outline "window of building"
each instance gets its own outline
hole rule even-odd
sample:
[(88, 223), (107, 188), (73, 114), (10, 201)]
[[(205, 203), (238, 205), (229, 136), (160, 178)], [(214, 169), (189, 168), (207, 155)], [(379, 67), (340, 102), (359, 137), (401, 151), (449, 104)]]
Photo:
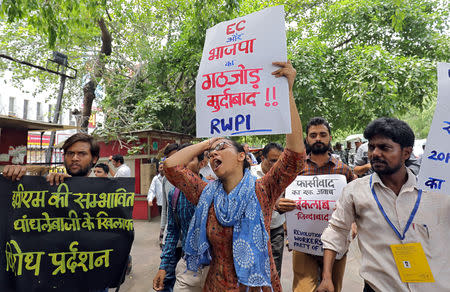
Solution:
[(73, 113), (72, 115), (72, 111), (69, 110), (69, 125), (74, 126), (75, 126), (76, 122), (75, 124), (75, 119)]
[(9, 115), (14, 116), (16, 116), (15, 109), (15, 97), (9, 97)]
[(50, 103), (48, 106), (48, 112), (47, 114), (49, 122), (52, 122), (52, 106)]
[(41, 106), (41, 102), (37, 102), (36, 113), (36, 119), (40, 121), (43, 120)]
[(23, 111), (23, 119), (28, 119), (29, 103), (29, 101), (28, 100), (24, 100)]

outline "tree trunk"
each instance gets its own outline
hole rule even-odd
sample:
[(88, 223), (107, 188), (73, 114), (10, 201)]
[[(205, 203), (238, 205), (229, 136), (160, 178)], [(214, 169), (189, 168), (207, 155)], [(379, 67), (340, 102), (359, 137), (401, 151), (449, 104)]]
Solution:
[(95, 92), (97, 85), (97, 80), (102, 78), (105, 66), (105, 56), (111, 55), (112, 49), (112, 37), (107, 27), (103, 18), (101, 18), (98, 22), (102, 35), (102, 43), (101, 50), (99, 54), (94, 62), (92, 71), (91, 78), (85, 85), (83, 88), (83, 95), (84, 93), (81, 125), (81, 131), (87, 133), (88, 129), (89, 122), (89, 118), (91, 115), (92, 109), (92, 105), (95, 98)]
[(95, 90), (97, 86), (97, 81), (96, 83), (95, 79), (91, 79), (83, 88), (84, 97), (83, 102), (82, 116), (81, 125), (81, 131), (87, 133), (89, 122), (89, 118), (91, 114), (93, 101), (95, 98)]

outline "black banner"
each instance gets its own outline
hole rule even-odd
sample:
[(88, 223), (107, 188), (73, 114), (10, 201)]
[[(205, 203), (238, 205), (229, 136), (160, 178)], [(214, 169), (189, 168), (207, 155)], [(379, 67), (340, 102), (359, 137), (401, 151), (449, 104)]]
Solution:
[(0, 175), (0, 291), (33, 292), (63, 291), (68, 292), (86, 292), (120, 285), (127, 263), (129, 254), (134, 237), (132, 214), (134, 199), (134, 178), (99, 178), (77, 177), (65, 179), (63, 184), (51, 186), (46, 182), (44, 177), (26, 176), (14, 183)]

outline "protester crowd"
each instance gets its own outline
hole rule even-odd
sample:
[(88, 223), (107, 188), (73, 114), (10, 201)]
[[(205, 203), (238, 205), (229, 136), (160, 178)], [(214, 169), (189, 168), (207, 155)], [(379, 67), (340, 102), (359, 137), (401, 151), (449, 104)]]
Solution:
[[(286, 241), (285, 213), (297, 208), (296, 202), (285, 197), (284, 192), (298, 175), (311, 176), (330, 174), (343, 174), (347, 182), (322, 237), (324, 256), (318, 256), (292, 250), (293, 270), (293, 291), (306, 292), (341, 291), (349, 239), (356, 238), (362, 254), (361, 276), (364, 280), (364, 291), (449, 291), (450, 284), (449, 269), (450, 257), (445, 248), (450, 236), (446, 227), (450, 222), (450, 197), (419, 190), (416, 181), (419, 165), (412, 152), (414, 133), (406, 123), (394, 118), (380, 118), (371, 122), (364, 131), (366, 143), (356, 140), (356, 152), (348, 144), (344, 150), (339, 142), (332, 148), (332, 131), (329, 122), (319, 116), (306, 123), (305, 138), (291, 88), (297, 73), (290, 63), (273, 63), (281, 68), (272, 75), (288, 79), (292, 133), (286, 135), (285, 147), (275, 143), (268, 143), (262, 151), (260, 164), (249, 151), (247, 146), (227, 138), (212, 138), (196, 144), (171, 144), (165, 148), (163, 161), (159, 164), (157, 174), (152, 180), (147, 199), (150, 206), (156, 201), (161, 217), (160, 235), (161, 263), (153, 281), (153, 289), (157, 291), (282, 291), (280, 282), (283, 252)], [(46, 177), (50, 184), (59, 183), (71, 176), (87, 176), (93, 166), (95, 176), (130, 176), (130, 171), (119, 154), (110, 158), (116, 171), (102, 163), (95, 165), (99, 156), (90, 136), (83, 134), (76, 134), (67, 140), (64, 149), (67, 174), (50, 174)], [(411, 280), (400, 274), (391, 247), (410, 243), (421, 245), (435, 282)], [(4, 169), (3, 175), (13, 180), (20, 179), (27, 171), (22, 167), (9, 166)], [(335, 260), (337, 252), (344, 255), (341, 259)], [(411, 264), (416, 255), (411, 249)]]

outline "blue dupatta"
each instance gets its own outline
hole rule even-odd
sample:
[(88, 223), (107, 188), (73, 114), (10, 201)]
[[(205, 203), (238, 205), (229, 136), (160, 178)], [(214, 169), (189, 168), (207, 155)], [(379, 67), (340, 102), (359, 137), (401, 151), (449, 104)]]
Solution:
[(188, 270), (196, 271), (204, 266), (209, 265), (211, 260), (210, 251), (210, 244), (207, 237), (206, 226), (209, 208), (213, 202), (217, 219), (222, 226), (233, 227), (233, 237), (232, 248), (234, 265), (239, 283), (250, 287), (271, 286), (271, 280), (270, 259), (267, 245), (269, 237), (264, 224), (264, 218), (260, 204), (255, 192), (255, 186), (256, 178), (246, 169), (243, 178), (235, 188), (228, 194), (224, 190), (222, 183), (218, 180), (209, 183), (202, 192), (194, 215), (191, 220), (185, 244), (185, 257)]

